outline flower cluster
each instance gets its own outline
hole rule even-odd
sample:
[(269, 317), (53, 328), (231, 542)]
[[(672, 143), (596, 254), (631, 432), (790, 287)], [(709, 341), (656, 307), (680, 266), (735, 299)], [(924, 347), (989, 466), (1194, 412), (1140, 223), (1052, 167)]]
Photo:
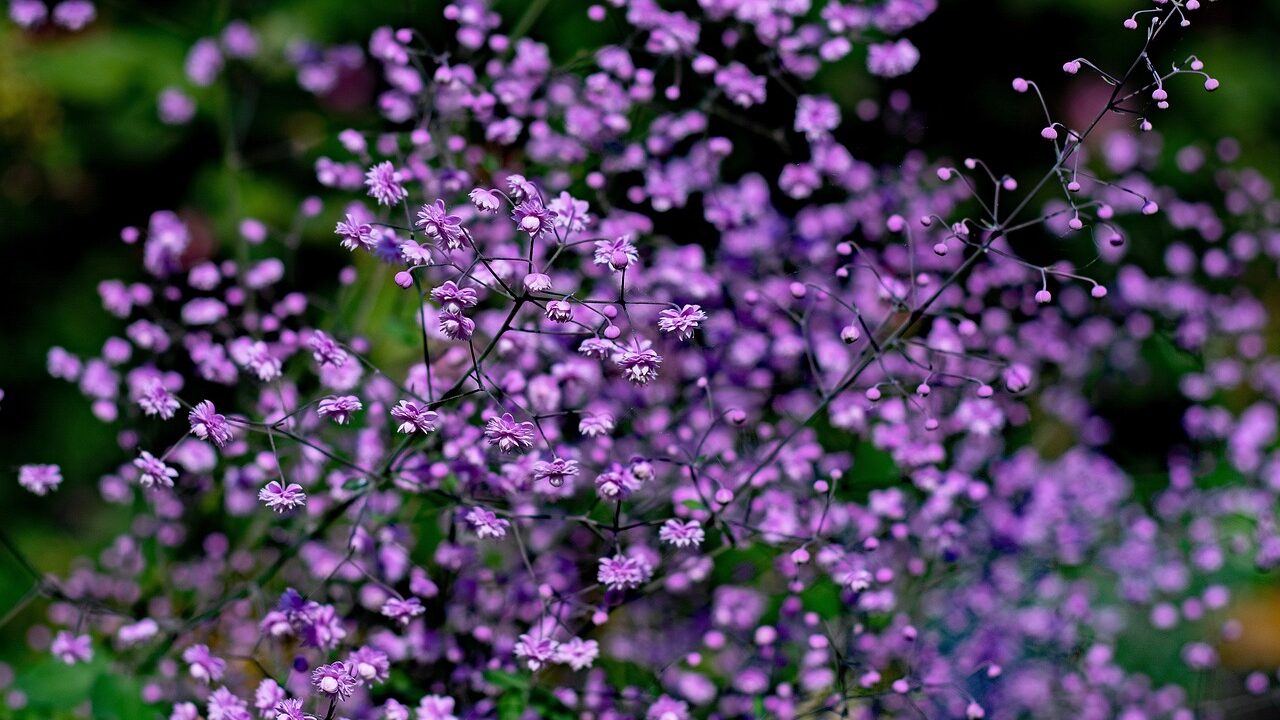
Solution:
[[(527, 716), (685, 720), (697, 717), (1027, 717), (1052, 707), (1060, 716), (1191, 718), (1193, 699), (1183, 686), (1158, 687), (1116, 658), (1116, 647), (1155, 628), (1213, 621), (1226, 639), (1241, 633), (1217, 574), (1230, 564), (1279, 565), (1280, 359), (1267, 351), (1265, 305), (1235, 280), (1280, 261), (1279, 205), (1258, 173), (1236, 167), (1231, 144), (1179, 152), (1183, 172), (1220, 164), (1221, 204), (1180, 198), (1139, 151), (1187, 74), (1217, 88), (1197, 57), (1158, 72), (1151, 43), (1198, 12), (1196, 0), (1159, 0), (1145, 12), (1134, 66), (1116, 75), (1078, 58), (1063, 70), (1095, 72), (1111, 94), (1078, 125), (1045, 117), (1046, 173), (1020, 181), (975, 159), (934, 163), (914, 152), (888, 168), (861, 162), (842, 140), (842, 107), (808, 87), (821, 70), (865, 46), (868, 71), (888, 79), (912, 71), (921, 52), (900, 34), (932, 14), (933, 1), (705, 0), (671, 11), (650, 0), (617, 0), (587, 9), (589, 19), (624, 26), (626, 36), (572, 60), (517, 32), (484, 0), (454, 0), (443, 13), (456, 35), (446, 53), (411, 28), (375, 30), (366, 56), (346, 46), (295, 52), (300, 82), (321, 94), (348, 68), (375, 64), (386, 83), (375, 103), (386, 127), (338, 136), (345, 156), (316, 161), (317, 182), (345, 199), (330, 219), (334, 247), (357, 258), (341, 285), (393, 292), (413, 336), (410, 362), (377, 364), (377, 328), (353, 328), (286, 284), (283, 262), (265, 255), (274, 231), (242, 223), (239, 261), (202, 258), (182, 217), (162, 210), (122, 237), (139, 244), (147, 281), (102, 283), (102, 304), (125, 328), (93, 359), (51, 350), (49, 373), (78, 385), (101, 421), (127, 424), (119, 444), (133, 457), (100, 481), (103, 500), (143, 509), (128, 535), (51, 587), (61, 630), (50, 649), (62, 662), (87, 662), (95, 635), (120, 647), (151, 647), (137, 659), (147, 702), (166, 705), (171, 718), (224, 718), (265, 717), (380, 717), (425, 720)], [(1111, 449), (1119, 428), (1092, 402), (1097, 389), (1151, 373), (1150, 345), (1164, 341), (1200, 362), (1177, 376), (1184, 413), (1160, 489), (1146, 496)], [(225, 60), (256, 53), (253, 30), (238, 25), (192, 46), (185, 70), (195, 86), (217, 83)], [(1157, 267), (1126, 256), (1132, 228), (1159, 221), (1178, 235)], [(1027, 259), (1014, 239), (1049, 234), (1091, 259)], [(17, 481), (38, 496), (59, 490), (57, 465), (22, 466)], [(1179, 650), (1189, 669), (1215, 668), (1218, 652), (1201, 641)], [(1116, 113), (1138, 119), (1094, 151), (1097, 122)], [(750, 111), (767, 107), (789, 118), (783, 129), (754, 127)], [(1059, 447), (1026, 442), (1030, 423), (1045, 422)], [(746, 143), (777, 143), (779, 163), (756, 157)], [(1040, 87), (1018, 77), (1013, 97)], [(148, 562), (165, 582), (141, 581)]]

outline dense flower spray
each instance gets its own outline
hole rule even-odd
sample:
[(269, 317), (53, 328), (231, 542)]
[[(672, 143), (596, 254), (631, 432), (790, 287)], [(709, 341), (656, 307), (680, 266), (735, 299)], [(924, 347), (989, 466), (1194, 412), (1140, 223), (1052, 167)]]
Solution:
[[(406, 368), (377, 367), (367, 340), (285, 286), (282, 262), (255, 252), (236, 261), (191, 260), (191, 233), (177, 214), (160, 211), (122, 237), (139, 245), (148, 281), (102, 283), (103, 306), (127, 327), (99, 358), (49, 352), (49, 373), (77, 384), (104, 422), (151, 424), (120, 434), (129, 458), (100, 482), (104, 500), (146, 508), (111, 551), (56, 582), (37, 577), (62, 629), (49, 649), (64, 663), (88, 662), (95, 643), (120, 647), (145, 682), (145, 698), (175, 718), (316, 717), (456, 718), (1016, 717), (1193, 717), (1193, 699), (1182, 686), (1159, 687), (1115, 659), (1124, 633), (1212, 619), (1230, 637), (1229, 593), (1213, 579), (1229, 560), (1280, 565), (1275, 513), (1280, 362), (1266, 351), (1264, 305), (1229, 280), (1280, 258), (1277, 203), (1257, 173), (1232, 167), (1232, 146), (1178, 153), (1183, 171), (1221, 162), (1222, 206), (1184, 199), (1148, 177), (1131, 152), (1179, 93), (1219, 87), (1195, 56), (1164, 70), (1150, 55), (1154, 38), (1191, 23), (1197, 0), (1160, 0), (1127, 20), (1137, 60), (1118, 72), (1070, 59), (1063, 71), (1094, 74), (1110, 93), (1079, 127), (1045, 110), (1046, 173), (1017, 180), (976, 159), (935, 164), (914, 153), (892, 168), (871, 167), (841, 143), (842, 108), (807, 83), (862, 44), (871, 73), (891, 78), (912, 71), (922, 51), (899, 34), (931, 15), (931, 0), (877, 2), (704, 0), (677, 12), (649, 0), (612, 0), (585, 12), (625, 27), (626, 38), (569, 61), (517, 32), (483, 0), (459, 0), (444, 9), (455, 40), (445, 53), (411, 28), (376, 30), (366, 48), (312, 48), (293, 57), (301, 86), (322, 95), (344, 68), (375, 63), (387, 82), (376, 103), (387, 127), (338, 137), (346, 157), (316, 160), (317, 182), (346, 197), (328, 220), (334, 243), (359, 258), (369, 281), (407, 297), (422, 353)], [(1105, 449), (1113, 430), (1088, 404), (1090, 385), (1144, 372), (1143, 343), (1159, 332), (1203, 363), (1181, 377), (1188, 442), (1168, 459), (1167, 482), (1148, 504)], [(784, 138), (785, 168), (729, 171), (738, 148), (717, 120), (780, 104), (792, 120), (758, 139)], [(216, 83), (227, 61), (258, 52), (252, 28), (240, 25), (193, 45), (185, 69), (192, 86)], [(1181, 234), (1157, 269), (1126, 260), (1130, 223), (1161, 221)], [(1032, 262), (1018, 253), (1014, 238), (1045, 233), (1092, 249), (1098, 263)], [(1050, 418), (1069, 446), (1054, 454), (1013, 442), (1035, 413)], [(29, 464), (16, 480), (38, 496), (57, 492), (64, 479), (56, 465)], [(1179, 650), (1187, 667), (1204, 672), (1220, 662), (1213, 646), (1199, 641)], [(698, 219), (707, 243), (659, 231), (671, 212)], [(1214, 446), (1223, 446), (1233, 485), (1200, 484)], [(895, 468), (893, 482), (870, 486), (860, 462), (870, 452)], [(1095, 130), (1111, 114), (1135, 120), (1098, 150)], [(156, 562), (172, 583), (144, 590), (137, 570)], [(160, 114), (177, 123), (191, 110), (168, 90)], [(249, 223), (239, 241), (258, 248), (271, 232)], [(1039, 96), (1037, 83), (1017, 77), (1010, 92)]]

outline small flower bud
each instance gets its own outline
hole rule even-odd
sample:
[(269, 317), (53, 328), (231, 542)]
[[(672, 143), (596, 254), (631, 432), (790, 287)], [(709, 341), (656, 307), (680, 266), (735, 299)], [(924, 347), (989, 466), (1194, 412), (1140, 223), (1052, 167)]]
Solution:
[(846, 344), (852, 344), (860, 338), (860, 330), (854, 325), (851, 324), (844, 327), (841, 331), (840, 336), (842, 341)]
[(1058, 133), (1056, 129), (1050, 125), (1041, 130), (1041, 137), (1047, 140), (1056, 140), (1058, 137)]
[(1037, 303), (1042, 304), (1049, 304), (1052, 300), (1052, 294), (1047, 290), (1043, 289), (1037, 292), (1036, 291), (1034, 298)]
[(1012, 80), (1012, 88), (1019, 93), (1024, 93), (1029, 89), (1029, 84), (1024, 78), (1019, 77)]
[(406, 289), (412, 287), (413, 283), (413, 278), (410, 272), (404, 271), (400, 271), (395, 274), (394, 278), (394, 282), (399, 286)]

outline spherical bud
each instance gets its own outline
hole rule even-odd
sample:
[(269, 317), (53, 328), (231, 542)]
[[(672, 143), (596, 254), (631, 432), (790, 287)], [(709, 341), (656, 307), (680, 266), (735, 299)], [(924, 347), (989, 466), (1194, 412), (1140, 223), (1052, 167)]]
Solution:
[(1099, 218), (1105, 220), (1112, 218), (1114, 215), (1114, 209), (1109, 205), (1103, 204), (1098, 207), (1096, 213)]
[(1047, 289), (1043, 289), (1037, 292), (1036, 291), (1034, 298), (1037, 303), (1042, 304), (1046, 304), (1052, 302), (1052, 295)]
[(790, 556), (792, 562), (798, 565), (806, 564), (810, 558), (810, 554), (805, 548), (801, 547), (793, 551)]
[(1124, 243), (1124, 237), (1119, 233), (1114, 231), (1108, 238), (1108, 243), (1113, 247), (1121, 247)]
[(630, 262), (630, 259), (626, 253), (620, 250), (614, 250), (610, 257), (609, 264), (615, 269), (621, 270), (629, 266)]
[(906, 220), (900, 215), (894, 214), (889, 217), (886, 223), (886, 226), (889, 231), (895, 233), (900, 233), (906, 228)]
[(877, 387), (870, 387), (865, 392), (865, 397), (870, 401), (875, 402), (882, 398), (882, 392)]
[(1152, 98), (1157, 101), (1162, 101), (1167, 100), (1168, 96), (1167, 92), (1162, 88), (1158, 88), (1152, 92)]
[(1140, 130), (1144, 132), (1149, 132), (1153, 129), (1153, 125), (1149, 121), (1144, 119), (1139, 126)]
[(1077, 231), (1083, 229), (1083, 223), (1079, 217), (1072, 217), (1068, 222), (1068, 227), (1072, 230)]
[(899, 694), (905, 694), (910, 691), (910, 687), (908, 681), (902, 678), (899, 678), (892, 683), (892, 687), (893, 691)]
[(1012, 81), (1012, 88), (1019, 93), (1025, 93), (1029, 88), (1029, 82), (1019, 76)]
[(741, 426), (740, 425), (744, 424), (747, 418), (746, 414), (743, 410), (735, 408), (728, 411), (725, 416), (730, 423)]
[(1148, 201), (1143, 205), (1141, 210), (1144, 215), (1154, 215), (1159, 211), (1159, 207), (1157, 203), (1153, 201)]
[(935, 418), (930, 418), (926, 419), (924, 426), (927, 431), (932, 431), (936, 430), (939, 426), (939, 421)]
[(937, 175), (940, 180), (945, 182), (950, 180), (952, 175), (952, 170), (949, 168), (939, 168), (937, 171)]
[(606, 11), (604, 7), (600, 5), (593, 5), (589, 7), (587, 12), (588, 18), (594, 22), (603, 22), (606, 18)]
[(721, 505), (725, 505), (733, 501), (734, 496), (733, 492), (726, 488), (720, 488), (715, 493), (714, 500)]
[(1079, 192), (1082, 186), (1078, 181), (1072, 180), (1067, 185), (1067, 190), (1071, 192)]
[(1101, 285), (1096, 285), (1091, 289), (1090, 293), (1093, 298), (1098, 299), (1104, 298), (1107, 294), (1107, 288)]
[(1001, 184), (1004, 190), (1011, 192), (1016, 190), (1019, 184), (1012, 178), (1005, 178)]
[(1073, 60), (1063, 64), (1062, 68), (1065, 73), (1074, 75), (1080, 70), (1081, 64), (1077, 61)]
[(1219, 81), (1215, 78), (1210, 77), (1206, 79), (1204, 83), (1204, 87), (1206, 91), (1213, 91), (1217, 89), (1220, 85)]
[(920, 383), (916, 389), (916, 393), (922, 397), (926, 397), (930, 395), (931, 391), (931, 387), (926, 383)]
[(1138, 26), (1137, 20), (1133, 18), (1129, 18), (1124, 21), (1123, 25), (1126, 29), (1133, 30), (1137, 30)]
[(941, 257), (946, 255), (948, 251), (947, 245), (943, 242), (939, 242), (934, 244), (932, 248), (936, 255)]
[(854, 325), (851, 324), (844, 327), (841, 331), (840, 336), (842, 341), (846, 344), (852, 344), (860, 338), (860, 330)]
[(978, 397), (983, 398), (990, 398), (994, 394), (994, 390), (990, 385), (983, 384), (978, 387), (977, 392)]
[(807, 288), (803, 283), (797, 282), (792, 282), (789, 287), (790, 294), (796, 299), (800, 299), (804, 298), (807, 292)]
[(1027, 366), (1020, 364), (1012, 364), (1003, 371), (1002, 378), (1006, 387), (1010, 392), (1017, 393), (1027, 389), (1031, 383), (1031, 370)]
[(604, 334), (607, 339), (616, 340), (621, 334), (621, 330), (615, 325), (610, 325), (604, 330)]
[(413, 286), (413, 278), (410, 272), (404, 271), (400, 271), (395, 274), (394, 281), (399, 287), (407, 289)]
[(1041, 130), (1041, 137), (1047, 140), (1056, 140), (1058, 136), (1057, 130), (1053, 126), (1048, 126)]

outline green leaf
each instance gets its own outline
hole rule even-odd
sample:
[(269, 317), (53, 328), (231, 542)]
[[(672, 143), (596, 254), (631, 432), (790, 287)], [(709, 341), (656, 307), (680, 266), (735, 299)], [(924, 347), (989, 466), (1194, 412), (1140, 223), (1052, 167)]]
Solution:
[(525, 696), (522, 692), (508, 691), (500, 696), (497, 703), (498, 715), (499, 720), (520, 720), (527, 706), (527, 701)]

